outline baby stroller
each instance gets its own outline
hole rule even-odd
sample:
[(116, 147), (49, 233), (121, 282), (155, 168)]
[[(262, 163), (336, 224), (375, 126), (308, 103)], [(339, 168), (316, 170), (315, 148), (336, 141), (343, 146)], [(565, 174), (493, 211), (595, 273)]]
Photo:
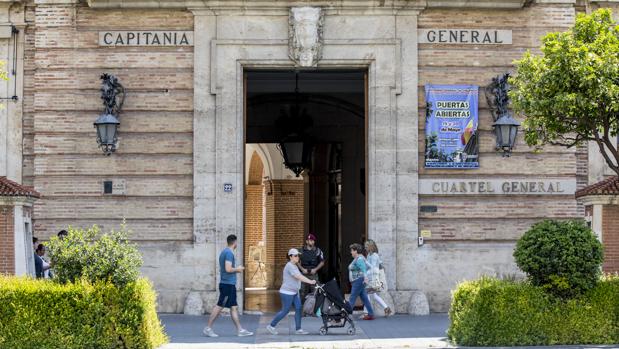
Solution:
[(315, 295), (316, 299), (314, 307), (314, 313), (320, 315), (324, 324), (320, 329), (320, 335), (326, 335), (329, 328), (344, 328), (348, 322), (347, 334), (354, 335), (356, 332), (355, 326), (351, 317), (353, 309), (345, 300), (339, 287), (335, 279), (321, 285), (316, 285)]

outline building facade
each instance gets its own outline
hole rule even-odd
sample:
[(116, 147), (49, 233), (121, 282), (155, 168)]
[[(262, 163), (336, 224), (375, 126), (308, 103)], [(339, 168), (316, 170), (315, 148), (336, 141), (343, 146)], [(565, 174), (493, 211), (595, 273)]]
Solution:
[[(7, 60), (11, 79), (0, 84), (0, 96), (9, 98), (0, 114), (0, 175), (39, 191), (32, 215), (35, 235), (44, 240), (67, 226), (101, 225), (104, 229), (116, 228), (125, 219), (145, 259), (143, 273), (153, 281), (159, 294), (159, 311), (182, 312), (187, 294), (198, 291), (207, 309), (216, 301), (218, 251), (224, 247), (227, 234), (236, 234), (242, 241), (249, 230), (246, 201), (259, 202), (265, 186), (274, 185), (280, 195), (303, 190), (291, 180), (296, 180), (264, 146), (246, 144), (247, 71), (356, 71), (364, 73), (365, 164), (363, 168), (365, 223), (358, 237), (376, 240), (385, 266), (390, 293), (398, 312), (408, 312), (417, 290), (427, 297), (431, 311), (447, 311), (451, 291), (458, 282), (485, 274), (507, 277), (518, 273), (512, 255), (515, 242), (531, 224), (545, 218), (584, 217), (584, 209), (574, 198), (575, 191), (589, 183), (589, 150), (585, 147), (571, 149), (549, 146), (539, 152), (527, 147), (520, 133), (510, 158), (495, 150), (492, 116), (485, 97), (485, 88), (495, 76), (514, 71), (513, 62), (528, 50), (538, 52), (541, 36), (551, 31), (564, 31), (574, 24), (576, 14), (604, 6), (619, 8), (617, 1), (535, 0), (470, 1), (410, 0), (271, 1), (261, 0), (197, 1), (119, 0), (1, 0), (0, 5), (0, 58)], [(425, 85), (479, 85), (478, 129), (479, 167), (472, 169), (438, 169), (425, 167)], [(97, 146), (93, 123), (102, 110), (99, 76), (105, 72), (117, 76), (127, 92), (120, 119), (118, 151), (105, 157)], [(260, 221), (265, 241), (285, 233), (292, 222)], [(281, 239), (280, 246), (301, 244), (308, 222), (303, 223), (294, 237)], [(294, 8), (318, 8), (318, 17), (295, 18)], [(252, 261), (241, 242), (238, 257), (253, 272)], [(254, 151), (262, 160), (254, 177), (249, 174)], [(104, 193), (104, 182), (113, 182), (113, 193)], [(265, 260), (281, 258), (267, 248)], [(275, 195), (271, 205), (279, 205)]]

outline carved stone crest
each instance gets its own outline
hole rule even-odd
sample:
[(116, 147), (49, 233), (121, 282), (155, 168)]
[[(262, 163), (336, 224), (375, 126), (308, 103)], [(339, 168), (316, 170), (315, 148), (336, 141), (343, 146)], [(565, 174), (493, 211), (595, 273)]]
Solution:
[(289, 24), (289, 56), (298, 66), (305, 67), (315, 67), (322, 57), (323, 35), (323, 26), (324, 18), (322, 8), (310, 7), (296, 7), (290, 9)]

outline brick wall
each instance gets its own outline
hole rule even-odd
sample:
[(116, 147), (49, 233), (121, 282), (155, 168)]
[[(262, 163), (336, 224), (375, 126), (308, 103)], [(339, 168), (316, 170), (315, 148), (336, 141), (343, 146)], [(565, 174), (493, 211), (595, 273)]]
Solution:
[(604, 272), (612, 273), (619, 272), (619, 205), (604, 205), (602, 213), (602, 228), (603, 234), (602, 239), (604, 247), (604, 253), (605, 257), (603, 267)]
[(284, 265), (288, 262), (287, 253), (290, 248), (298, 248), (303, 245), (304, 231), (304, 186), (303, 181), (295, 180), (272, 180), (272, 195), (267, 195), (267, 239), (269, 243), (267, 248), (273, 268), (273, 276), (274, 280), (269, 288), (278, 288), (281, 284), (282, 272)]
[(14, 240), (14, 208), (11, 206), (0, 206), (0, 274), (15, 274), (15, 263)]
[[(514, 72), (513, 60), (520, 58), (526, 50), (539, 53), (540, 39), (546, 32), (565, 31), (574, 23), (576, 12), (573, 6), (532, 4), (518, 11), (466, 9), (435, 9), (425, 10), (420, 14), (418, 22), (419, 29), (442, 28), (487, 28), (512, 30), (512, 45), (451, 45), (419, 44), (419, 177), (435, 179), (449, 177), (465, 178), (473, 180), (486, 177), (527, 178), (531, 180), (556, 177), (575, 178), (580, 189), (587, 183), (587, 151), (585, 147), (567, 149), (555, 146), (547, 146), (539, 153), (528, 147), (524, 141), (523, 132), (519, 132), (515, 147), (511, 157), (504, 158), (495, 149), (495, 137), (492, 130), (493, 120), (485, 98), (485, 88), (495, 76), (508, 72)], [(437, 205), (437, 212), (419, 212), (419, 230), (431, 230), (432, 237), (426, 238), (427, 243), (457, 241), (515, 241), (534, 223), (545, 218), (563, 219), (583, 216), (584, 208), (578, 204), (572, 195), (558, 196), (544, 196), (526, 195), (505, 197), (499, 196), (449, 196), (419, 195), (419, 205)], [(427, 84), (471, 84), (480, 86), (479, 97), (479, 134), (480, 169), (426, 169), (424, 165), (425, 115), (425, 92), (423, 87)]]
[(267, 274), (267, 287), (271, 289), (275, 288), (275, 262), (276, 258), (275, 249), (275, 243), (276, 239), (275, 232), (275, 218), (276, 218), (274, 194), (274, 185), (272, 180), (265, 183), (265, 191), (266, 195), (265, 206), (266, 213), (265, 211), (266, 220), (265, 224), (266, 230), (266, 246)]
[[(24, 111), (24, 183), (34, 185), (46, 198), (36, 203), (35, 234), (44, 240), (66, 226), (86, 227), (96, 223), (106, 230), (118, 227), (124, 217), (134, 233), (133, 240), (192, 242), (193, 194), (193, 47), (98, 47), (99, 30), (193, 30), (193, 14), (189, 11), (161, 10), (96, 10), (81, 2), (76, 6), (29, 4), (25, 15), (29, 25), (26, 31)], [(117, 75), (126, 90), (126, 99), (120, 115), (119, 148), (113, 156), (105, 157), (97, 147), (93, 122), (103, 110), (99, 92), (102, 72)], [(119, 179), (126, 181), (126, 196), (102, 196), (103, 181)]]
[(248, 184), (254, 185), (258, 185), (262, 183), (262, 178), (264, 170), (264, 165), (262, 161), (256, 151), (254, 151), (251, 158), (249, 167), (248, 176)]

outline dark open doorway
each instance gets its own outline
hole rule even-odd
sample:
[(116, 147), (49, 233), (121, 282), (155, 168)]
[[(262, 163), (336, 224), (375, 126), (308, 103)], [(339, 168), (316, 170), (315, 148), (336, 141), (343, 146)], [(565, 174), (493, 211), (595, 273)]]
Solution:
[[(325, 267), (318, 273), (322, 282), (336, 277), (345, 293), (349, 289), (347, 267), (351, 260), (348, 247), (352, 243), (365, 241), (367, 228), (366, 166), (367, 94), (367, 73), (361, 70), (322, 70), (314, 71), (251, 70), (245, 72), (245, 135), (246, 153), (245, 222), (244, 248), (247, 269), (245, 275), (245, 310), (274, 311), (279, 305), (278, 289), (281, 283), (281, 276), (288, 248), (301, 248), (309, 231), (318, 237), (317, 244), (325, 254)], [(282, 167), (283, 158), (275, 146), (292, 133), (302, 133), (313, 146), (308, 168), (298, 177)]]

